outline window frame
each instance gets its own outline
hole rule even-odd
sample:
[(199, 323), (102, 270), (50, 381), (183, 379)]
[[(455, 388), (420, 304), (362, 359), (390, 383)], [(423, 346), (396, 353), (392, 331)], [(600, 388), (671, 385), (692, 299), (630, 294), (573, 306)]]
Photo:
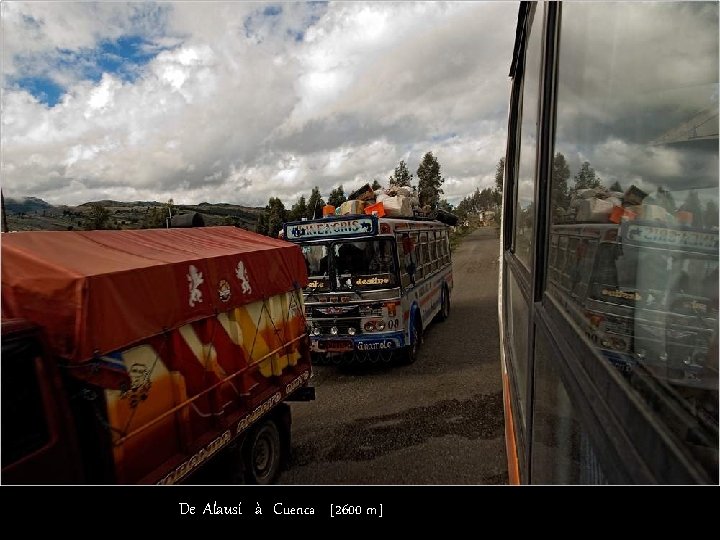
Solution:
[[(528, 304), (528, 352), (526, 360), (528, 388), (525, 396), (528, 414), (524, 426), (514, 416), (521, 481), (532, 482), (532, 446), (534, 395), (534, 345), (536, 337), (547, 341), (553, 348), (557, 370), (609, 481), (615, 483), (717, 483), (686, 450), (683, 444), (665, 424), (665, 417), (657, 415), (634, 388), (630, 388), (616, 369), (606, 362), (585, 336), (574, 329), (558, 302), (547, 289), (546, 278), (550, 269), (549, 242), (552, 159), (554, 155), (559, 52), (562, 23), (562, 3), (546, 3), (542, 25), (541, 87), (539, 95), (538, 132), (536, 153), (534, 239), (532, 267), (529, 272), (514, 254), (514, 212), (517, 200), (517, 175), (522, 112), (518, 110), (524, 79), (524, 48), (527, 44), (527, 28), (536, 4), (522, 2), (520, 8), (516, 43), (511, 74), (514, 78), (511, 95), (506, 162), (505, 190), (509, 196), (504, 197), (502, 300), (503, 345), (511, 386), (512, 411), (517, 414), (518, 391), (515, 364), (520, 360), (513, 358), (508, 347), (511, 336), (507, 335), (509, 311), (505, 296), (508, 290), (508, 272), (512, 272)], [(660, 394), (655, 393), (656, 404), (673, 414), (683, 413)], [(653, 380), (640, 380), (652, 394)], [(564, 268), (569, 255), (566, 250)], [(556, 259), (556, 269), (562, 270)]]

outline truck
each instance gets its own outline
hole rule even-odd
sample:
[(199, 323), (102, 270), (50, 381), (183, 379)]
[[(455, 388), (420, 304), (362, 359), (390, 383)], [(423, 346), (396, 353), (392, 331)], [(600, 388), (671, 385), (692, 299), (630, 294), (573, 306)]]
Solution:
[(230, 226), (200, 228), (102, 231), (33, 231), (2, 234), (2, 425), (2, 484), (168, 484), (191, 482), (209, 469), (222, 471), (228, 479), (260, 484), (273, 483), (289, 460), (291, 412), (288, 401), (313, 399), (309, 340), (306, 332), (302, 291), (308, 281), (304, 258), (298, 246)]

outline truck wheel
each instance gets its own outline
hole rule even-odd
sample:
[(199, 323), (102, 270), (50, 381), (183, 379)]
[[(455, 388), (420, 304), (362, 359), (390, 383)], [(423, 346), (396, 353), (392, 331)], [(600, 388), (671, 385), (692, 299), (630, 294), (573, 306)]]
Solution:
[(251, 484), (269, 485), (275, 481), (280, 472), (281, 454), (281, 439), (277, 425), (273, 419), (266, 419), (259, 424), (248, 436), (244, 446), (244, 460), (246, 481)]
[(438, 314), (438, 321), (442, 322), (446, 320), (449, 316), (450, 312), (450, 299), (447, 287), (443, 287), (441, 295), (441, 308)]

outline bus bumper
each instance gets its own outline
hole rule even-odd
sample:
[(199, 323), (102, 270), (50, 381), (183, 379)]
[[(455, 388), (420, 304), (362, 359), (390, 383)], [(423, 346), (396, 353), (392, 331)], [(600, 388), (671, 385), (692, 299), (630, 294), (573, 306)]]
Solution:
[(311, 337), (311, 351), (317, 353), (338, 353), (358, 351), (364, 352), (381, 351), (387, 351), (399, 349), (405, 346), (405, 338), (403, 332), (395, 332), (382, 334), (355, 336)]

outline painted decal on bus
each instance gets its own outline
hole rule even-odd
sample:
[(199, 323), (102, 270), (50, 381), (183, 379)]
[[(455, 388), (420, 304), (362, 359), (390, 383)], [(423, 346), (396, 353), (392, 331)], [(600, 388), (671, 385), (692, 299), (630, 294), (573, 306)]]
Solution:
[(384, 275), (370, 276), (361, 276), (353, 278), (353, 285), (357, 287), (360, 286), (389, 285), (391, 282), (391, 276), (388, 274), (382, 274)]
[(717, 233), (709, 233), (661, 227), (638, 225), (631, 225), (623, 224), (624, 229), (621, 236), (630, 242), (642, 245), (650, 245), (668, 248), (680, 248), (693, 249), (704, 252), (717, 253), (719, 244)]
[(357, 350), (364, 351), (386, 350), (393, 349), (401, 347), (401, 343), (399, 339), (384, 338), (379, 340), (373, 340), (357, 341), (356, 346)]
[(286, 233), (285, 237), (288, 239), (305, 239), (331, 237), (339, 237), (356, 235), (361, 234), (372, 234), (376, 233), (376, 222), (370, 217), (365, 218), (361, 217), (347, 220), (336, 220), (321, 222), (298, 223), (286, 225)]

